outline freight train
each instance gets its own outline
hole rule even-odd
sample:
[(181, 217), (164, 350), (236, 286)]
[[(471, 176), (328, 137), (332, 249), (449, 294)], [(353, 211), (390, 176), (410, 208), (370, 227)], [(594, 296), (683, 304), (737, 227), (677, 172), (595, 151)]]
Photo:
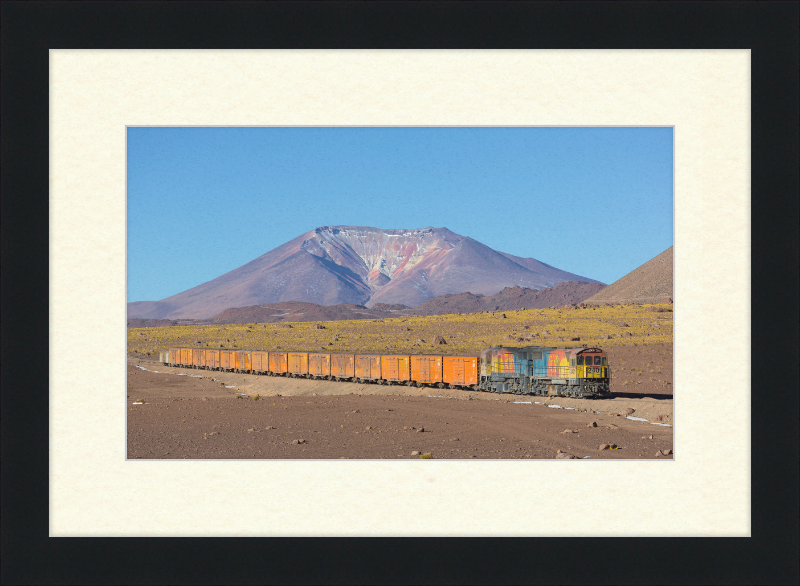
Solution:
[(376, 384), (459, 388), (478, 391), (527, 395), (599, 398), (610, 396), (609, 384), (611, 375), (607, 354), (599, 348), (558, 348), (529, 346), (520, 348), (496, 347), (484, 350), (478, 355), (395, 355), (236, 350), (188, 348), (171, 348), (160, 353), (160, 360), (163, 365), (276, 376), (299, 377)]

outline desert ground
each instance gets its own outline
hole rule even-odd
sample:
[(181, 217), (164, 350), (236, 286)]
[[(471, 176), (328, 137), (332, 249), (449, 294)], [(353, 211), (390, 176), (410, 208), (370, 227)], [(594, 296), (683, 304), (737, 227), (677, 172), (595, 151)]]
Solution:
[[(638, 392), (622, 392), (606, 400), (531, 397), (446, 389), (375, 385), (242, 374), (169, 367), (148, 359), (129, 357), (127, 379), (128, 457), (132, 459), (330, 459), (343, 458), (388, 459), (430, 457), (437, 459), (553, 459), (670, 459), (673, 445), (671, 386), (651, 382), (647, 385), (631, 384)], [(646, 366), (651, 360), (646, 348), (632, 348), (625, 363)]]
[[(271, 324), (240, 324), (129, 328), (127, 377), (128, 457), (132, 459), (239, 458), (337, 459), (342, 458), (383, 459), (431, 457), (435, 459), (613, 459), (672, 458), (673, 438), (672, 303), (666, 304), (558, 308), (387, 319)], [(612, 372), (610, 399), (592, 400), (506, 395), (463, 390), (380, 385), (242, 374), (163, 366), (157, 359), (160, 350), (176, 346), (342, 352), (477, 354), (483, 347), (500, 346), (598, 346), (607, 351)], [(438, 335), (445, 343), (433, 344)]]

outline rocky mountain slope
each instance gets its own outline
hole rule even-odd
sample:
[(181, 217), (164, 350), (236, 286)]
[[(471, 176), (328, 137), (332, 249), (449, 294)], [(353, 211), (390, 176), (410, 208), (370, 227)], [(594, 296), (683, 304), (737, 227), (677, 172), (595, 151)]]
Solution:
[(584, 301), (588, 304), (619, 303), (658, 303), (673, 298), (673, 246), (590, 297)]
[(492, 295), (506, 287), (545, 288), (567, 281), (598, 282), (591, 279), (567, 272), (533, 259), (522, 258), (496, 251), (473, 239), (456, 234), (445, 228), (395, 230), (350, 226), (323, 226), (310, 231), (224, 275), (161, 301), (142, 301), (128, 304), (128, 318), (160, 319), (203, 318), (230, 308), (295, 301), (326, 305), (349, 304), (371, 306), (378, 304), (402, 304), (414, 307), (434, 297), (468, 291), (474, 294)]

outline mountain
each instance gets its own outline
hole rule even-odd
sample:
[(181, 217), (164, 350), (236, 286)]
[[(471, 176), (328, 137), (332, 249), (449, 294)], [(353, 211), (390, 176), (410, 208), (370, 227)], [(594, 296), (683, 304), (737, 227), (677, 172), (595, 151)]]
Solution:
[(522, 258), (496, 251), (473, 239), (456, 234), (445, 228), (403, 229), (387, 230), (370, 227), (344, 226), (323, 226), (310, 231), (234, 270), (208, 282), (160, 301), (128, 303), (128, 318), (171, 319), (208, 317), (230, 308), (294, 301), (324, 305), (351, 304), (369, 307), (379, 304), (401, 304), (414, 307), (433, 297), (467, 291), (482, 295), (492, 295), (506, 287), (546, 288), (565, 281), (598, 282), (556, 268), (533, 259)]
[(586, 304), (621, 303), (660, 303), (673, 298), (673, 246), (585, 300)]

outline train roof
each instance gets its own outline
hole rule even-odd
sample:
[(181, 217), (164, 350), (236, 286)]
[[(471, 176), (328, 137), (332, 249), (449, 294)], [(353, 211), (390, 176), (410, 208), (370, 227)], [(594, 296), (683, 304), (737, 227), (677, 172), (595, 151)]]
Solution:
[(603, 350), (599, 348), (595, 347), (581, 347), (579, 348), (573, 348), (567, 349), (567, 350), (576, 354), (579, 354), (583, 352), (603, 352)]
[(504, 350), (517, 351), (540, 350), (563, 350), (570, 353), (578, 354), (582, 352), (605, 352), (601, 349), (596, 347), (584, 347), (564, 348), (560, 348), (552, 346), (524, 346), (520, 347), (510, 346), (495, 346), (490, 348), (485, 349), (484, 352), (490, 350)]

